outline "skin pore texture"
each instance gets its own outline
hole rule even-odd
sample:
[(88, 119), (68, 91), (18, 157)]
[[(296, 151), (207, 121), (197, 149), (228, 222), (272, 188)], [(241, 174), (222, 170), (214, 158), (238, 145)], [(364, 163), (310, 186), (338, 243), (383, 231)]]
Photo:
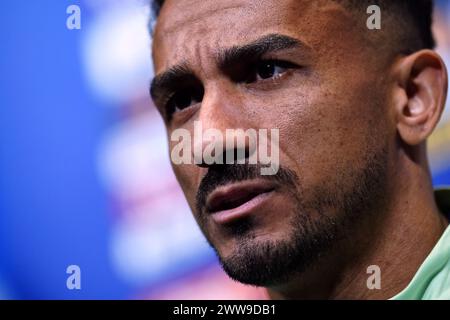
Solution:
[[(426, 153), (426, 140), (439, 121), (446, 98), (447, 74), (441, 58), (432, 50), (422, 50), (404, 56), (387, 44), (388, 31), (370, 32), (365, 26), (365, 16), (359, 17), (334, 1), (274, 0), (249, 1), (239, 0), (168, 0), (163, 6), (154, 32), (153, 55), (156, 78), (152, 86), (153, 99), (165, 122), (169, 139), (174, 129), (183, 128), (193, 132), (194, 121), (202, 121), (203, 129), (214, 128), (224, 131), (228, 128), (278, 128), (280, 132), (280, 171), (275, 177), (259, 178), (257, 168), (249, 166), (219, 166), (173, 165), (174, 171), (197, 221), (208, 241), (215, 250), (226, 272), (240, 282), (266, 287), (270, 297), (276, 299), (318, 298), (385, 299), (392, 297), (406, 287), (447, 226), (447, 222), (436, 207)], [(206, 203), (210, 193), (231, 183), (259, 179), (271, 184), (271, 192), (257, 212), (231, 224), (218, 224), (210, 216)], [(366, 267), (377, 264), (381, 268), (382, 290), (368, 290)], [(261, 61), (276, 61), (276, 75), (269, 77), (257, 71)], [(189, 91), (188, 99), (177, 99), (178, 112), (167, 107), (171, 94)], [(259, 43), (259, 51), (238, 55), (238, 59), (229, 58), (238, 52)], [(178, 74), (168, 85), (167, 73)]]

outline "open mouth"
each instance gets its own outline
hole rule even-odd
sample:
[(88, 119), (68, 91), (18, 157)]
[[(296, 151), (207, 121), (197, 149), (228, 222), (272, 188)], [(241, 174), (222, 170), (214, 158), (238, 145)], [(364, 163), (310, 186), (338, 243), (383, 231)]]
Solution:
[(262, 180), (252, 180), (250, 181), (244, 181), (235, 183), (220, 187), (211, 193), (206, 202), (206, 210), (213, 218), (218, 223), (227, 223), (243, 217), (253, 212), (272, 194), (275, 189), (274, 184), (268, 181)]

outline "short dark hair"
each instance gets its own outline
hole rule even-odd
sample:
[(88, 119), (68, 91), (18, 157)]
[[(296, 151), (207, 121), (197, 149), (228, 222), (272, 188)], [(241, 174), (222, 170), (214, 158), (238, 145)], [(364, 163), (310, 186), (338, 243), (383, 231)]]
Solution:
[[(397, 45), (404, 46), (406, 51), (415, 51), (427, 48), (432, 50), (435, 46), (435, 41), (432, 30), (433, 0), (334, 0), (352, 9), (360, 10), (364, 10), (370, 5), (378, 5), (392, 16), (404, 27), (395, 28), (395, 32), (401, 36), (395, 40), (405, 42)], [(166, 0), (152, 0), (152, 9), (155, 17), (157, 17), (165, 1)]]
[(151, 2), (151, 6), (154, 16), (156, 17), (158, 16), (162, 6), (163, 5), (165, 0), (152, 0)]

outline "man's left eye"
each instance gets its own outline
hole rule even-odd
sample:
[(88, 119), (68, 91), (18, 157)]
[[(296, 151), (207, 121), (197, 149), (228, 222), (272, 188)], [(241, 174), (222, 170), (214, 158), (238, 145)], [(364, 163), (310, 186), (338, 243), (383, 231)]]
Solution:
[(280, 76), (294, 66), (290, 63), (282, 61), (268, 60), (264, 60), (266, 61), (261, 61), (257, 64), (255, 72), (256, 74), (256, 81), (261, 80), (263, 80), (273, 78)]

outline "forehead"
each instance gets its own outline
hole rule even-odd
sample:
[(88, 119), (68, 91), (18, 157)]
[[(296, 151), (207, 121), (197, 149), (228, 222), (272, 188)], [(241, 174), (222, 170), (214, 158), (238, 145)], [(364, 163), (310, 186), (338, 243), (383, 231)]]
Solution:
[(345, 9), (334, 1), (328, 0), (226, 0), (166, 0), (158, 20), (153, 39), (153, 55), (156, 72), (167, 68), (175, 64), (185, 62), (212, 54), (219, 49), (246, 44), (266, 34), (284, 34), (298, 39), (310, 46), (319, 48), (326, 41), (329, 46), (337, 34), (353, 28), (350, 15)]

